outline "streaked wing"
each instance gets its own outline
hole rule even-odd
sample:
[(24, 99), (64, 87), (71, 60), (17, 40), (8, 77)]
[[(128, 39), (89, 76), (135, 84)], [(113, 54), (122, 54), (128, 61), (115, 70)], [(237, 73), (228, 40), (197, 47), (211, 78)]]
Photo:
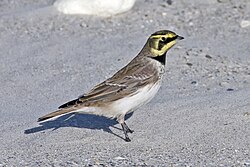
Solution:
[(144, 65), (138, 62), (138, 63), (134, 62), (123, 68), (110, 78), (100, 84), (97, 85), (86, 94), (83, 95), (79, 97), (79, 98), (69, 102), (59, 107), (60, 108), (62, 108), (74, 106), (79, 104), (83, 104), (86, 106), (90, 106), (94, 105), (97, 106), (104, 105), (107, 103), (120, 99), (125, 96), (131, 94), (135, 93), (137, 90), (148, 83), (156, 81), (158, 76), (154, 69), (153, 70), (152, 64)]

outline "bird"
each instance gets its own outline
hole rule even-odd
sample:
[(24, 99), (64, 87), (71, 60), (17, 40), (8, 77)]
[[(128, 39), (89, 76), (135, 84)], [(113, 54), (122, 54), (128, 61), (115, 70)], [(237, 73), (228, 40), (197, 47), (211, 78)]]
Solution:
[(166, 60), (166, 54), (170, 48), (171, 48), (180, 40), (184, 39), (184, 37), (178, 35), (174, 32), (169, 30), (159, 30), (151, 35), (142, 49), (128, 64), (117, 72), (111, 77), (92, 88), (91, 90), (75, 99), (68, 102), (58, 107), (57, 111), (48, 114), (39, 118), (37, 122), (43, 121), (69, 113), (75, 113), (92, 114), (106, 117), (112, 119), (116, 119), (121, 126), (125, 136), (124, 141), (130, 142), (131, 140), (127, 134), (135, 132), (128, 127), (125, 121), (125, 115), (134, 111), (141, 106), (149, 102), (156, 94), (160, 88), (165, 70)]
[(63, 13), (66, 14), (77, 14), (94, 15), (104, 17), (110, 17), (110, 16), (126, 12), (132, 8), (135, 2), (135, 0), (87, 0), (57, 0), (53, 5), (58, 11)]

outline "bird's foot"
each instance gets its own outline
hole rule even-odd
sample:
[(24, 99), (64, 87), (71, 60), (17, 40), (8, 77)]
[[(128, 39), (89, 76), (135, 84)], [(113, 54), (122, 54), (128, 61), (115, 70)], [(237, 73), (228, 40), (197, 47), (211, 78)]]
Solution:
[(128, 134), (129, 133), (133, 133), (134, 131), (135, 130), (127, 129)]
[(131, 139), (128, 137), (126, 137), (125, 140), (127, 142), (131, 142)]

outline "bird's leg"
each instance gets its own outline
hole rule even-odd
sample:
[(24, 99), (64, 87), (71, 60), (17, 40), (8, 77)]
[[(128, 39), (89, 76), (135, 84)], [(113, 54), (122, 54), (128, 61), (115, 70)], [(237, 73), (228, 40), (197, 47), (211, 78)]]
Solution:
[(129, 128), (126, 124), (124, 120), (125, 115), (120, 115), (117, 119), (117, 121), (121, 124), (123, 131), (125, 135), (125, 141), (130, 142), (131, 141), (130, 138), (129, 138), (127, 133), (133, 133), (133, 130), (129, 129)]
[(126, 124), (125, 123), (124, 121), (123, 123), (121, 123), (122, 128), (125, 135), (125, 140), (126, 142), (130, 142), (131, 141), (129, 137), (128, 136), (127, 131), (128, 133), (128, 129), (126, 128), (128, 128)]
[(133, 130), (132, 130), (128, 127), (126, 123), (124, 121), (124, 124), (125, 128), (128, 133), (133, 133), (135, 131)]

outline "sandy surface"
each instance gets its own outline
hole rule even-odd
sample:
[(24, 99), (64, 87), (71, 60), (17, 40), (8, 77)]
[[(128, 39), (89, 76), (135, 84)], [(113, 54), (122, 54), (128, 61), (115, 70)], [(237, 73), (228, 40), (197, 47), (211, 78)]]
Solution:
[[(223, 1), (207, 0), (174, 1), (171, 5), (168, 1), (138, 0), (130, 12), (110, 18), (98, 18), (90, 16), (68, 16), (58, 13), (52, 6), (54, 0), (2, 0), (0, 4), (0, 86), (0, 103), (1, 107), (0, 128), (0, 166), (141, 166), (250, 166), (250, 59), (250, 27), (241, 26), (242, 21), (250, 21), (250, 0), (228, 0)], [(99, 82), (104, 80), (131, 60), (140, 50), (149, 35), (159, 29), (171, 29), (186, 38), (168, 53), (168, 64), (163, 84), (159, 93), (150, 103), (142, 107), (126, 120), (128, 124), (136, 132), (130, 136), (133, 142), (127, 143), (122, 140), (123, 133), (120, 129), (120, 125), (113, 121), (101, 117), (85, 115), (68, 115), (40, 124), (36, 122), (37, 118), (56, 109), (59, 105), (82, 94)]]

